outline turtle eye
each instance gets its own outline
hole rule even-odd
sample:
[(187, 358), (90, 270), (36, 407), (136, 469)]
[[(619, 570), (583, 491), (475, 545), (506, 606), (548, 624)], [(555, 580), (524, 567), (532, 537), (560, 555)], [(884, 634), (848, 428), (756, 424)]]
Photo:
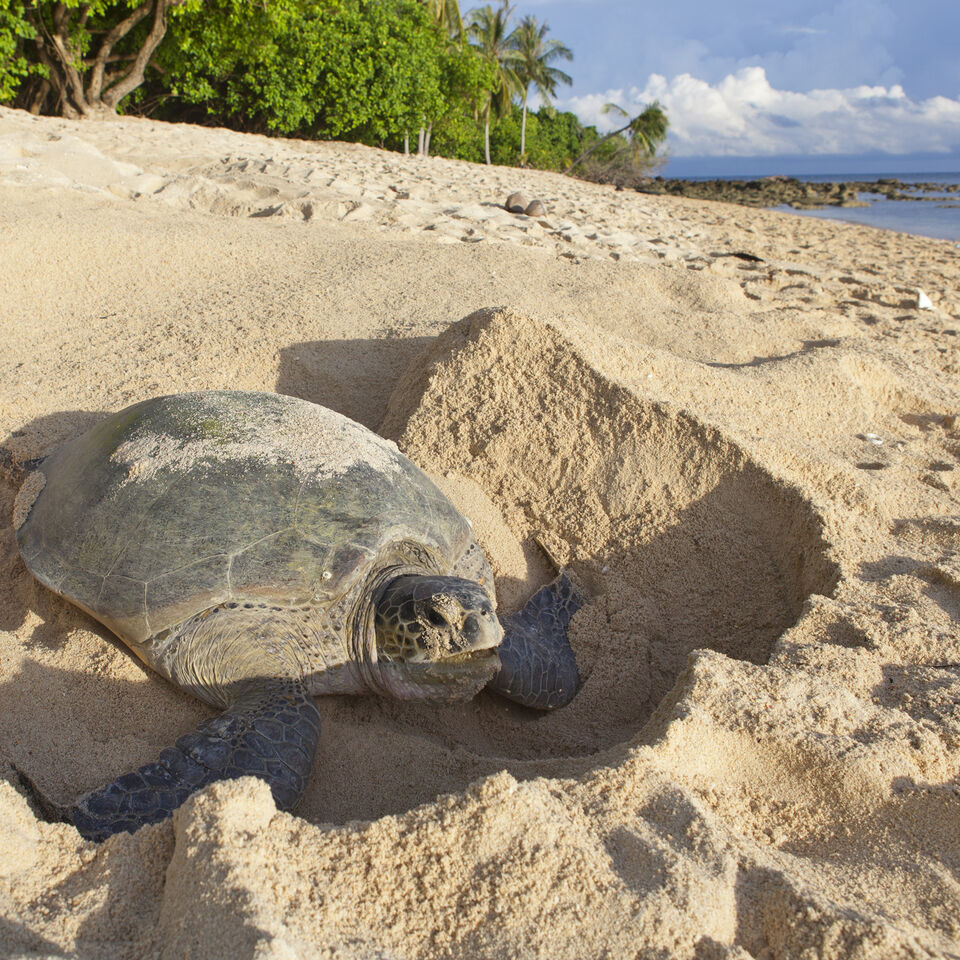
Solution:
[(436, 608), (431, 606), (426, 611), (427, 618), (431, 624), (437, 627), (443, 627), (448, 626), (448, 621), (440, 611)]

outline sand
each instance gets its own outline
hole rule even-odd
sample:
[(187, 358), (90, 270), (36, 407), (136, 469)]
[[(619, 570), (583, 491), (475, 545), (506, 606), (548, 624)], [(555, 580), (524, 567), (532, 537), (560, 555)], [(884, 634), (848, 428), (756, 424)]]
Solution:
[[(34, 583), (18, 556), (13, 529), (15, 484), (0, 481), (0, 949), (2, 956), (440, 958), (445, 957), (888, 958), (960, 956), (960, 251), (953, 243), (703, 201), (643, 196), (543, 173), (402, 156), (354, 145), (289, 141), (138, 120), (75, 124), (0, 110), (0, 445), (23, 460), (43, 453), (125, 405), (160, 393), (225, 387), (271, 390), (322, 403), (395, 440), (470, 517), (496, 573), (501, 609), (512, 611), (565, 563), (591, 599), (571, 625), (585, 686), (568, 709), (538, 717), (488, 696), (445, 708), (361, 698), (322, 698), (322, 741), (312, 785), (296, 815), (278, 812), (265, 785), (249, 777), (194, 794), (170, 821), (96, 845), (36, 816), (10, 763), (60, 803), (149, 760), (211, 710), (148, 672), (100, 625)], [(502, 209), (514, 189), (547, 205), (538, 221)]]

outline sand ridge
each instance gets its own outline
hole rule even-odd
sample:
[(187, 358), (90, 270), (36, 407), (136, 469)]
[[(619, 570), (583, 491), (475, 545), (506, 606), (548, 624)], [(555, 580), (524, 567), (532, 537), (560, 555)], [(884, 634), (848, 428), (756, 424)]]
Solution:
[[(69, 827), (36, 820), (8, 767), (0, 786), (0, 942), (8, 955), (431, 957), (515, 956), (840, 957), (955, 956), (960, 950), (960, 487), (958, 249), (946, 242), (697, 201), (632, 195), (543, 173), (403, 157), (353, 145), (300, 143), (138, 120), (82, 125), (0, 109), (0, 295), (1, 442), (26, 461), (129, 403), (164, 392), (219, 388), (267, 389), (323, 403), (393, 438), (468, 514), (493, 566), (502, 609), (512, 610), (553, 574), (547, 553), (570, 566), (592, 602), (574, 618), (572, 639), (587, 682), (570, 708), (538, 719), (486, 696), (444, 709), (363, 698), (321, 698), (323, 724), (316, 773), (298, 816), (277, 813), (266, 787), (250, 778), (196, 794), (168, 823), (92, 846)], [(8, 523), (0, 535), (1, 753), (62, 802), (148, 760), (209, 712), (138, 665), (101, 628), (29, 579)], [(516, 188), (547, 203), (546, 225), (501, 210), (506, 195)], [(11, 517), (16, 488), (0, 482), (0, 515)], [(921, 288), (935, 309), (918, 309)]]

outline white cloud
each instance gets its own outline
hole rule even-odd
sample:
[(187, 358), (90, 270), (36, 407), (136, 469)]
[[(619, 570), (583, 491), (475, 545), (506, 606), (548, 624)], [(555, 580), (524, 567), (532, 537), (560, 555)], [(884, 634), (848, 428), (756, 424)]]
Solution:
[(669, 151), (672, 156), (694, 156), (808, 154), (856, 154), (877, 151), (893, 154), (960, 151), (960, 99), (937, 96), (917, 101), (910, 99), (899, 84), (813, 90), (803, 93), (775, 89), (769, 82), (763, 67), (748, 65), (712, 84), (684, 72), (668, 81), (663, 75), (651, 74), (643, 88), (617, 89), (558, 102), (559, 108), (573, 111), (586, 123), (595, 124), (602, 132), (616, 129), (615, 117), (601, 113), (604, 103), (615, 102), (634, 115), (652, 100), (660, 100), (670, 120)]

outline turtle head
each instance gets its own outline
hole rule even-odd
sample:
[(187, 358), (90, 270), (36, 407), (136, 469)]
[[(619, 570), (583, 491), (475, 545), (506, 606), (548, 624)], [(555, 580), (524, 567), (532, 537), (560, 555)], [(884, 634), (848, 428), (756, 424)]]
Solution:
[(394, 695), (403, 699), (453, 700), (471, 697), (490, 679), (500, 666), (496, 649), (504, 635), (488, 592), (476, 582), (454, 577), (405, 575), (388, 582), (376, 603), (374, 617), (378, 663), (382, 680)]

